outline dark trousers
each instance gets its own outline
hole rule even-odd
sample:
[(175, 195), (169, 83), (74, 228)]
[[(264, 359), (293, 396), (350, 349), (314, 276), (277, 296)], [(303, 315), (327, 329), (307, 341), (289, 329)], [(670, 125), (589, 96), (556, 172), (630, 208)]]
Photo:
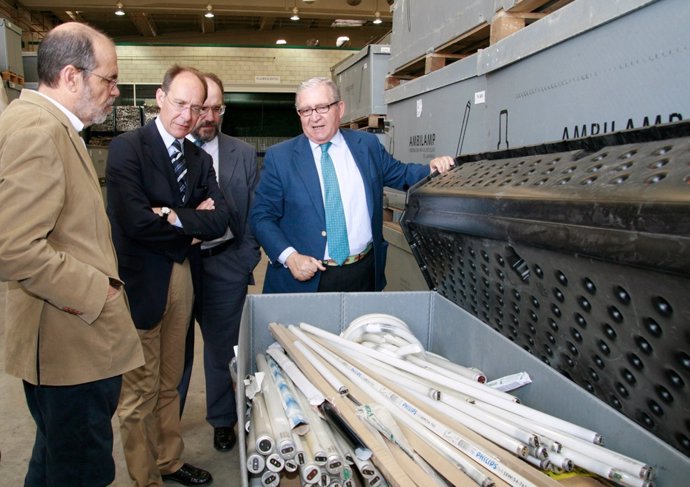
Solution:
[(123, 378), (119, 375), (112, 378), (71, 386), (36, 386), (24, 381), (24, 388), (28, 407), (37, 427), (35, 441), (24, 486), (29, 487), (104, 487), (112, 483), (115, 477), (115, 466), (112, 455), (113, 435), (111, 420), (117, 406)]
[(375, 279), (374, 268), (374, 252), (370, 251), (366, 256), (359, 261), (345, 266), (328, 266), (326, 271), (321, 272), (318, 290), (318, 292), (367, 292), (374, 291), (375, 287), (374, 283)]
[[(234, 356), (234, 347), (238, 342), (242, 311), (250, 278), (250, 274), (236, 272), (237, 264), (229, 249), (211, 257), (203, 258), (202, 292), (195, 304), (195, 313), (202, 333), (204, 344), (203, 348), (206, 394), (206, 420), (213, 427), (231, 427), (237, 422), (236, 401), (229, 366), (230, 362)], [(194, 354), (194, 327), (190, 327), (187, 337), (185, 352), (185, 367), (180, 385), (178, 389), (181, 399), (181, 413), (184, 408), (184, 404), (190, 383)]]

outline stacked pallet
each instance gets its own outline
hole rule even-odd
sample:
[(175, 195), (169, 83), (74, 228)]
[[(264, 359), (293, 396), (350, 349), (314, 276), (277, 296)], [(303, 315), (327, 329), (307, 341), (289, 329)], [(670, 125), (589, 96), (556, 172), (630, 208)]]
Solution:
[(3, 81), (8, 81), (14, 84), (24, 86), (24, 76), (13, 72), (13, 71), (6, 70), (1, 72), (0, 75)]
[[(402, 82), (424, 75), (442, 68), (451, 63), (464, 58), (492, 45), (532, 23), (550, 14), (568, 4), (574, 0), (482, 0), (476, 1), (459, 10), (455, 3), (451, 6), (430, 11), (425, 7), (405, 0), (401, 2), (394, 15), (393, 41), (397, 38), (395, 34), (397, 29), (405, 34), (399, 37), (399, 45), (392, 43), (392, 54), (389, 69), (390, 73), (386, 79), (386, 89), (397, 86)], [(410, 43), (410, 37), (417, 35), (416, 41)]]

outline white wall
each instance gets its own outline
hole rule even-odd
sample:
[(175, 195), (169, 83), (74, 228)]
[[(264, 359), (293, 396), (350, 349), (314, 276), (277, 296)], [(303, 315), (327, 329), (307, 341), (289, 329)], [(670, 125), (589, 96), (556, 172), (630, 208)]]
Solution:
[[(302, 80), (315, 76), (331, 77), (330, 67), (357, 51), (343, 50), (278, 48), (257, 48), (202, 46), (117, 46), (119, 70), (119, 79), (121, 83), (160, 83), (165, 71), (174, 63), (194, 66), (204, 72), (209, 71), (218, 75), (224, 82), (226, 91), (269, 92), (294, 92), (296, 87)], [(280, 77), (272, 82), (257, 81), (255, 77)]]

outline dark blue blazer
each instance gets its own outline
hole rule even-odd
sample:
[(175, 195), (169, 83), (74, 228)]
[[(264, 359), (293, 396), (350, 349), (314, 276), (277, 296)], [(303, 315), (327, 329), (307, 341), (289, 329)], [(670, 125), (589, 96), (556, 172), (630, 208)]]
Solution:
[[(167, 150), (154, 121), (145, 126), (114, 138), (110, 145), (106, 169), (107, 211), (111, 223), (113, 240), (117, 253), (120, 276), (124, 281), (134, 323), (139, 329), (150, 329), (160, 321), (167, 301), (168, 288), (173, 262), (180, 262), (189, 257), (196, 286), (198, 282), (200, 269), (199, 245), (191, 245), (193, 239), (210, 240), (224, 234), (226, 228), (229, 224), (234, 233), (237, 229), (237, 215), (233, 203), (227, 204), (217, 183), (211, 157), (188, 140), (184, 141), (184, 152), (188, 168), (187, 176), (188, 198), (183, 205)], [(151, 211), (152, 207), (170, 206), (176, 213), (184, 228), (178, 228), (164, 221)], [(215, 201), (215, 211), (196, 211), (196, 207), (209, 196)]]
[[(310, 281), (301, 282), (293, 278), (289, 270), (277, 261), (278, 257), (287, 247), (293, 246), (298, 253), (322, 259), (326, 248), (325, 217), (320, 181), (308, 139), (305, 134), (268, 148), (250, 216), (250, 227), (272, 262), (267, 269), (263, 293), (314, 292), (318, 289), (320, 272)], [(362, 176), (370, 221), (363, 224), (371, 224), (375, 262), (375, 290), (382, 290), (386, 283), (384, 274), (387, 244), (383, 239), (382, 231), (383, 213), (383, 186), (404, 190), (429, 174), (429, 167), (421, 164), (405, 164), (393, 158), (383, 147), (376, 136), (370, 133), (343, 129), (341, 131)]]

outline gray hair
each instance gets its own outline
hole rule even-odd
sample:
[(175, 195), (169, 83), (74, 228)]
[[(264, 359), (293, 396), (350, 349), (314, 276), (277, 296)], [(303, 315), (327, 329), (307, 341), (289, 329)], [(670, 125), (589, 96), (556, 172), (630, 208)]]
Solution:
[(90, 71), (96, 68), (97, 62), (93, 45), (94, 39), (100, 36), (106, 39), (110, 40), (107, 36), (98, 30), (84, 24), (76, 23), (67, 23), (55, 28), (48, 33), (39, 46), (37, 54), (37, 67), (39, 83), (52, 88), (57, 87), (60, 72), (66, 66), (71, 65), (78, 69)]
[(297, 99), (301, 93), (307, 90), (323, 85), (327, 86), (330, 91), (333, 98), (333, 102), (340, 101), (341, 97), (339, 88), (331, 79), (324, 77), (314, 77), (301, 82), (296, 91), (295, 103)]

